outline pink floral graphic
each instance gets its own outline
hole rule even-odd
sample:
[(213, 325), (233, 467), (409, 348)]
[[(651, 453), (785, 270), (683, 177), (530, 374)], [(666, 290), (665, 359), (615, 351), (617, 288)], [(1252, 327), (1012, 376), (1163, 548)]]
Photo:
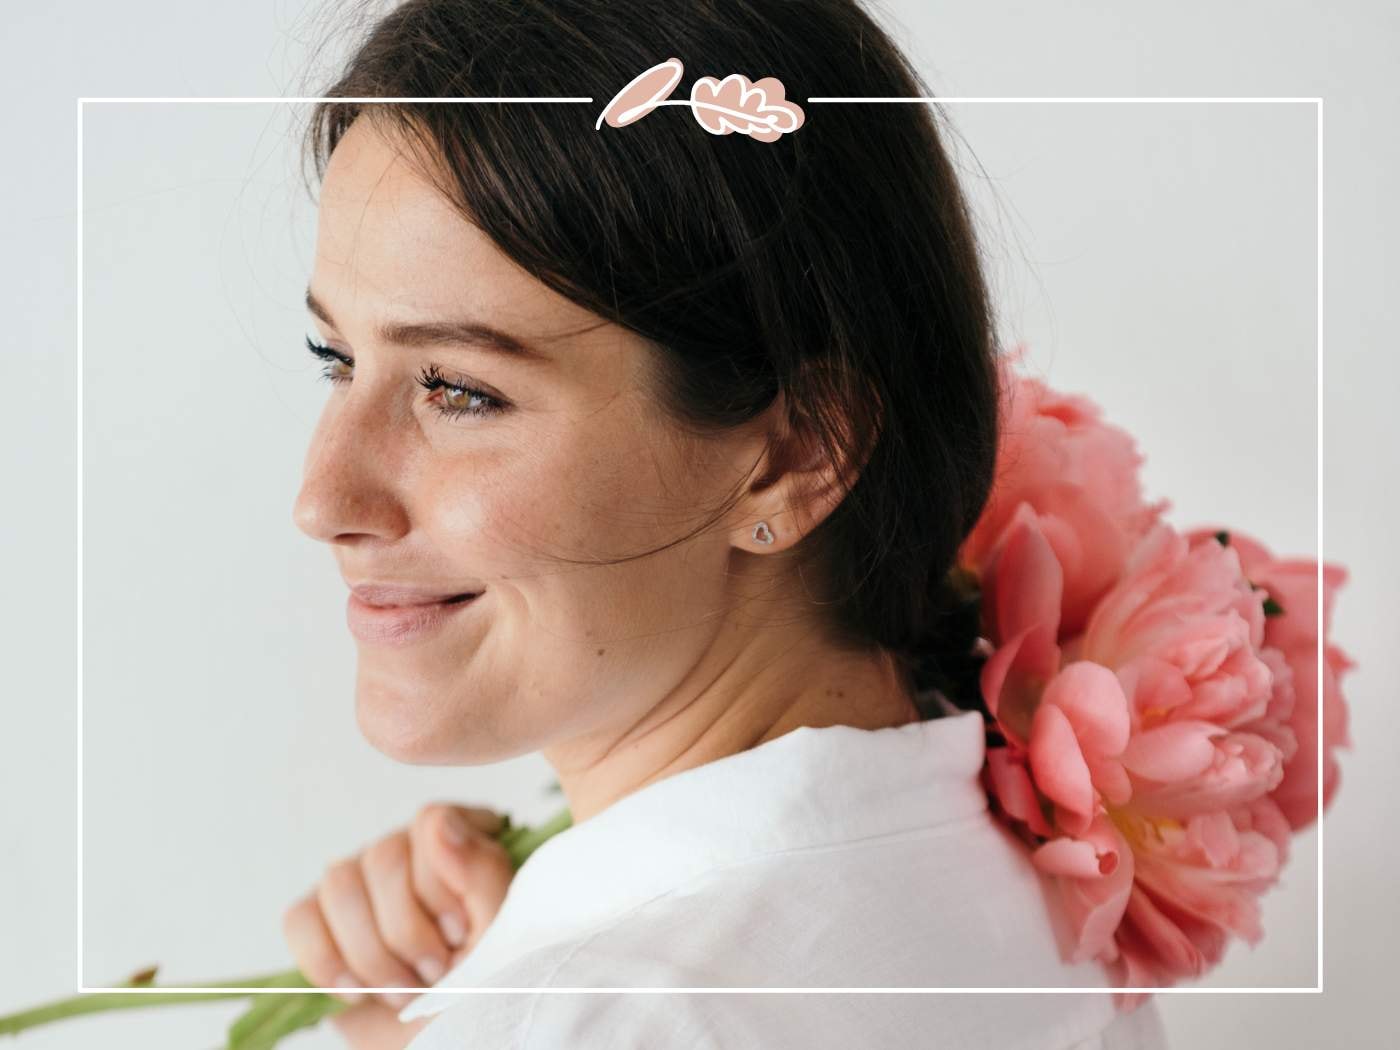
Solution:
[(772, 76), (753, 82), (741, 74), (733, 73), (720, 80), (712, 77), (700, 77), (693, 83), (689, 100), (668, 100), (683, 75), (683, 63), (673, 56), (638, 75), (613, 97), (595, 122), (595, 129), (605, 124), (619, 128), (635, 122), (657, 107), (668, 105), (689, 106), (700, 125), (713, 135), (725, 135), (738, 132), (762, 142), (771, 142), (801, 127), (806, 116), (797, 104), (785, 100), (783, 83)]
[(691, 103), (697, 121), (711, 133), (723, 135), (738, 131), (760, 141), (770, 142), (800, 127), (805, 119), (800, 107), (784, 100), (784, 88), (780, 81), (767, 76), (752, 84), (741, 74), (731, 74), (720, 80), (710, 77), (699, 77), (692, 86)]

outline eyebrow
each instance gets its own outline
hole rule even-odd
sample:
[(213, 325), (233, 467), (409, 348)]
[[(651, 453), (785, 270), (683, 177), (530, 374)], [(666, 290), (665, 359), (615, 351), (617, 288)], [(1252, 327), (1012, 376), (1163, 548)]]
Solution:
[[(479, 322), (469, 319), (462, 320), (413, 323), (405, 322), (392, 322), (379, 325), (375, 332), (377, 339), (388, 344), (414, 348), (445, 345), (472, 345), (513, 358), (526, 361), (548, 362), (552, 360), (548, 354), (506, 333)], [(329, 326), (339, 329), (326, 306), (319, 301), (308, 286), (306, 293), (305, 304), (310, 312)]]

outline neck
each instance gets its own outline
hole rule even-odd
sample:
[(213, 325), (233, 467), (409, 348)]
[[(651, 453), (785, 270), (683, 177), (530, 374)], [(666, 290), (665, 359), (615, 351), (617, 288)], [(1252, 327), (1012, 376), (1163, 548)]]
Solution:
[(545, 749), (542, 754), (555, 770), (575, 823), (579, 823), (639, 788), (662, 778), (753, 747), (803, 726), (847, 725), (871, 729), (907, 724), (920, 718), (912, 698), (889, 654), (852, 653), (834, 647), (808, 630), (804, 633), (751, 634), (740, 644), (728, 630), (667, 694), (633, 721), (600, 728)]

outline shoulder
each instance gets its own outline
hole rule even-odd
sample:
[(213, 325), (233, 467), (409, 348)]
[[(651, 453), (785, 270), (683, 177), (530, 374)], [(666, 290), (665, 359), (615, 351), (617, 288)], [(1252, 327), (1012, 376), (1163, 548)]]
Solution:
[(466, 1047), (490, 1047), (494, 1050), (643, 1050), (665, 1046), (683, 1046), (697, 1050), (723, 1050), (760, 1046), (768, 1050), (845, 1050), (853, 1046), (879, 1046), (888, 1050), (982, 1050), (992, 1045), (1000, 1050), (1166, 1050), (1167, 1046), (1154, 1000), (1094, 1027), (1048, 1003), (1057, 996), (1005, 994), (968, 995), (923, 993), (875, 994), (859, 992), (781, 993), (717, 991), (591, 992), (537, 990), (519, 995), (474, 995), (438, 1014), (410, 1045), (409, 1050), (461, 1050)]
[[(1132, 1014), (1118, 1014), (1102, 965), (1064, 963), (1055, 931), (1056, 899), (1020, 844), (993, 816), (987, 814), (915, 833), (871, 838), (831, 848), (785, 852), (718, 869), (634, 907), (601, 927), (526, 953), (479, 984), (515, 992), (462, 995), (426, 1027), (409, 1050), (489, 1046), (498, 1050), (539, 1050), (562, 1046), (617, 1050), (673, 1044), (710, 1048), (747, 1046), (823, 1048), (870, 1045), (947, 1050), (1162, 1050), (1166, 1045), (1152, 998)], [(960, 988), (1084, 988), (1067, 993), (948, 992)], [(930, 992), (807, 991), (820, 988), (941, 989)], [(737, 992), (737, 988), (798, 990)]]
[(648, 901), (573, 943), (572, 953), (560, 962), (556, 985), (780, 987), (1103, 987), (1109, 980), (1100, 963), (1066, 963), (1062, 946), (1068, 935), (1058, 894), (1034, 867), (1024, 846), (993, 816), (985, 812), (970, 819), (907, 833), (869, 838), (832, 847), (782, 852), (717, 870)]

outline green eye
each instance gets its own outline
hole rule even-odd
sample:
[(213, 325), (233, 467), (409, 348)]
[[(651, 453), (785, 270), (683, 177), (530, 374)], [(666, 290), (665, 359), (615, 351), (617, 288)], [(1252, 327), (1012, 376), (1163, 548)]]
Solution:
[[(441, 398), (433, 402), (435, 411), (448, 418), (467, 416), (488, 416), (502, 411), (507, 407), (503, 401), (473, 386), (465, 379), (450, 379), (442, 375), (436, 365), (428, 365), (421, 370), (416, 381), (430, 393), (440, 389), (444, 392)], [(349, 370), (354, 362), (347, 356), (329, 347), (317, 343), (306, 337), (307, 348), (312, 355), (327, 363), (320, 375), (328, 381), (337, 384), (351, 381)]]
[[(428, 365), (420, 373), (417, 382), (430, 392), (441, 388), (445, 393), (435, 406), (440, 413), (449, 417), (472, 415), (482, 416), (494, 414), (503, 410), (504, 404), (498, 399), (470, 385), (464, 380), (455, 382), (443, 377), (434, 365)], [(469, 403), (474, 399), (480, 402), (475, 408)]]

